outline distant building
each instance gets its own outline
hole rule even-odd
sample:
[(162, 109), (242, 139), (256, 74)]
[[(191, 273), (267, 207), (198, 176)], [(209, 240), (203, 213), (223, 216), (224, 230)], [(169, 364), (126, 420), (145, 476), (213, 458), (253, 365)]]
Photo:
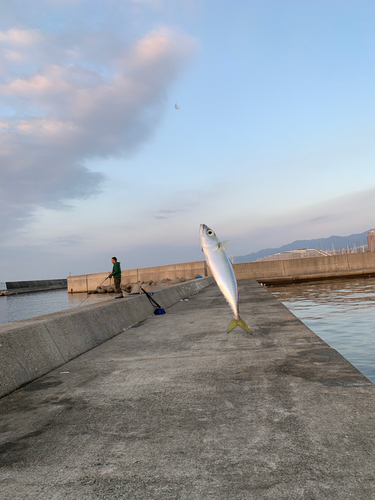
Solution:
[(367, 243), (368, 251), (370, 252), (374, 252), (375, 250), (375, 231), (371, 231), (367, 233)]
[(329, 252), (320, 250), (312, 249), (297, 249), (299, 250), (288, 251), (283, 253), (279, 253), (259, 259), (255, 262), (269, 261), (274, 260), (281, 260), (292, 259), (312, 257), (318, 257), (329, 256), (332, 254)]

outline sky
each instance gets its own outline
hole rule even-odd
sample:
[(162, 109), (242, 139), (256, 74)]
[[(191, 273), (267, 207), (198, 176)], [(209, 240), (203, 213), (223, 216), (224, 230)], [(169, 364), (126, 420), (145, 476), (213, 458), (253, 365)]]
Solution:
[(19, 0), (0, 0), (0, 281), (62, 278), (71, 275), (111, 271), (111, 257), (116, 255), (124, 270), (204, 259), (199, 246), (199, 224), (206, 223), (223, 240), (230, 240), (228, 253), (238, 256), (298, 240), (359, 233), (374, 227), (375, 163), (375, 29), (375, 3), (370, 0), (237, 0)]

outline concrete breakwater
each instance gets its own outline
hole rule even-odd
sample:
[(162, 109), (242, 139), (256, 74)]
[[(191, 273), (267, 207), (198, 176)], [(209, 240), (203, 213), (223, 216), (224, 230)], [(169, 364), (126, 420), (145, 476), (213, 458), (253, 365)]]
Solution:
[[(181, 283), (187, 281), (185, 277), (171, 279), (167, 278), (157, 281), (150, 280), (146, 281), (141, 281), (134, 283), (127, 283), (121, 284), (120, 288), (124, 294), (138, 294), (142, 293), (141, 288), (147, 292), (156, 288), (163, 288), (163, 287)], [(98, 293), (102, 294), (105, 293), (115, 293), (115, 285), (110, 285), (106, 286), (102, 285), (97, 287), (94, 291), (87, 292), (91, 294)]]
[(235, 264), (234, 268), (237, 279), (254, 279), (266, 283), (271, 283), (273, 280), (278, 283), (285, 283), (301, 281), (325, 279), (363, 275), (375, 275), (375, 252), (361, 253), (293, 259), (289, 259), (277, 261), (269, 261), (240, 264)]
[(54, 280), (42, 280), (24, 281), (6, 282), (2, 282), (2, 285), (0, 289), (0, 295), (11, 295), (21, 293), (26, 293), (62, 289), (67, 288), (67, 279), (56, 279)]
[[(375, 275), (375, 252), (365, 252), (367, 253), (347, 254), (330, 256), (257, 262), (234, 264), (234, 269), (237, 280), (253, 279), (267, 283), (284, 283), (308, 280), (363, 275)], [(122, 271), (122, 283), (153, 280), (172, 279), (183, 276), (188, 279), (193, 279), (196, 275), (211, 276), (210, 271), (204, 260), (186, 263)], [(109, 274), (101, 273), (73, 276), (68, 278), (68, 293), (94, 291)]]
[[(100, 344), (152, 315), (154, 310), (145, 295), (134, 295), (117, 301), (111, 300), (98, 304), (84, 306), (71, 310), (66, 310), (27, 320), (18, 321), (0, 326), (0, 397), (33, 380)], [(153, 296), (163, 307), (167, 308), (184, 298), (197, 293), (213, 283), (213, 278), (205, 278), (174, 285), (155, 292)]]
[(158, 500), (369, 500), (375, 498), (375, 397), (375, 387), (345, 359), (310, 330), (262, 286), (251, 280), (239, 282), (240, 312), (253, 331), (251, 335), (237, 327), (228, 335), (225, 331), (232, 314), (217, 286), (209, 286), (188, 301), (178, 302), (162, 317), (154, 316), (2, 399), (0, 407), (0, 497), (9, 500), (111, 499)]
[[(190, 262), (186, 263), (136, 269), (126, 270), (122, 271), (122, 284), (133, 283), (152, 281), (156, 282), (165, 279), (172, 280), (182, 276), (186, 279), (193, 279), (197, 276), (205, 277), (210, 275), (207, 265), (205, 261), (198, 261), (196, 262)], [(72, 276), (67, 278), (68, 292), (70, 293), (95, 291), (98, 286), (100, 286), (107, 277), (109, 273), (109, 271), (100, 273)], [(113, 280), (104, 281), (106, 285), (112, 286)]]

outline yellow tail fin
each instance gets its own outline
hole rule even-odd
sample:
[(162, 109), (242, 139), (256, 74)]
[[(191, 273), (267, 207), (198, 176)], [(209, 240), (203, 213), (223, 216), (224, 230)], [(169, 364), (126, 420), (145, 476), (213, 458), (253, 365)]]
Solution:
[(245, 322), (240, 316), (238, 320), (237, 321), (234, 317), (230, 322), (227, 330), (227, 334), (228, 333), (233, 330), (236, 326), (239, 326), (249, 333), (251, 333), (251, 331), (247, 324)]

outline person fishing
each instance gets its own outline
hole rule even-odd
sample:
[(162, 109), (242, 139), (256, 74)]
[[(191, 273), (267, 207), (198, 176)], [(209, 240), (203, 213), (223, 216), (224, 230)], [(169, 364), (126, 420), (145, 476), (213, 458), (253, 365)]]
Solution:
[(111, 275), (110, 273), (108, 277), (109, 278), (113, 277), (114, 281), (115, 291), (118, 295), (115, 298), (115, 299), (124, 297), (122, 291), (120, 287), (121, 281), (121, 269), (120, 262), (117, 262), (117, 258), (116, 257), (112, 257), (112, 258), (113, 267)]

